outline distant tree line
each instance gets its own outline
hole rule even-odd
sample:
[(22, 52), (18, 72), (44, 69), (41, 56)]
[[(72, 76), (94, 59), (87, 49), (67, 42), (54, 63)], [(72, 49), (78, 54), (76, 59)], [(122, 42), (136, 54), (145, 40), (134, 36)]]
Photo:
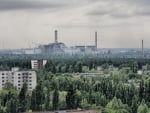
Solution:
[[(48, 63), (47, 63), (45, 68), (47, 71), (51, 71), (53, 73), (57, 73), (74, 72), (83, 72), (83, 66), (87, 66), (89, 70), (95, 69), (99, 66), (104, 66), (102, 67), (109, 68), (106, 66), (112, 65), (119, 68), (124, 67), (132, 67), (132, 65), (135, 61), (136, 62), (139, 69), (141, 69), (143, 65), (149, 64), (150, 66), (150, 59), (138, 58), (139, 59), (129, 58), (102, 58), (96, 57), (92, 58), (88, 57), (80, 58), (76, 57), (78, 58), (71, 57), (67, 58), (55, 58), (51, 57), (53, 58), (48, 58)], [(21, 56), (19, 57), (10, 58), (4, 57), (0, 58), (0, 70), (10, 70), (12, 66), (13, 67), (20, 67), (22, 69), (31, 69), (31, 60), (32, 60), (35, 58), (31, 56), (25, 58)]]

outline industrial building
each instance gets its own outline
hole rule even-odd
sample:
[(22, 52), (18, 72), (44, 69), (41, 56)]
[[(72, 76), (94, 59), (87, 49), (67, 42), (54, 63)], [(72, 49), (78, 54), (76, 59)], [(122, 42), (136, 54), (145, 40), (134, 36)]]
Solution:
[(97, 50), (97, 32), (95, 32), (95, 45), (89, 45), (85, 46), (83, 45), (77, 46), (67, 47), (64, 43), (60, 42), (58, 42), (58, 32), (59, 31), (55, 30), (54, 35), (55, 39), (54, 37), (54, 43), (52, 43), (45, 45), (41, 45), (40, 44), (39, 49), (41, 49), (41, 54), (56, 55), (67, 55), (65, 54), (70, 55), (86, 55), (95, 54)]
[(28, 83), (27, 84), (28, 91), (32, 91), (34, 88), (35, 90), (35, 88), (37, 84), (37, 79), (36, 72), (34, 71), (19, 71), (19, 68), (12, 68), (12, 70), (10, 71), (0, 71), (0, 90), (2, 90), (6, 83), (11, 83), (19, 92), (23, 86), (24, 83)]
[(67, 48), (65, 44), (61, 42), (58, 42), (58, 32), (59, 31), (55, 30), (55, 38), (54, 43), (50, 43), (46, 45), (41, 45), (40, 44), (39, 49), (41, 49), (41, 53), (43, 54), (54, 55), (60, 55), (64, 54), (64, 49)]
[(19, 49), (6, 51), (5, 54), (19, 54), (32, 55), (36, 54), (41, 55), (58, 56), (65, 55), (91, 55), (96, 54), (98, 50), (97, 47), (97, 32), (95, 32), (95, 44), (93, 45), (78, 45), (70, 47), (67, 47), (63, 42), (59, 42), (58, 39), (58, 32), (56, 29), (54, 32), (54, 41), (55, 42), (42, 45), (37, 46), (39, 47), (33, 48)]

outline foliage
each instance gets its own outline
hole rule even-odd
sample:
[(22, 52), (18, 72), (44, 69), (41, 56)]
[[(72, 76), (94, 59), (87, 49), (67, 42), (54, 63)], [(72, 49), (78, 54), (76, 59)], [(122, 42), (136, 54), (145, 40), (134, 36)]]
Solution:
[[(48, 59), (48, 63), (46, 65), (43, 69), (37, 71), (37, 78), (38, 80), (36, 88), (30, 93), (27, 90), (27, 84), (24, 84), (20, 92), (16, 91), (16, 89), (10, 83), (6, 83), (4, 87), (0, 92), (0, 113), (15, 113), (29, 111), (45, 111), (63, 109), (75, 109), (79, 108), (86, 109), (101, 109), (105, 113), (148, 113), (150, 105), (150, 77), (143, 75), (139, 76), (137, 73), (137, 70), (142, 68), (142, 65), (150, 64), (150, 60), (146, 59), (142, 59), (114, 58), (110, 59), (104, 58), (90, 58), (85, 58), (54, 58)], [(7, 70), (14, 66), (18, 66), (24, 69), (30, 69), (30, 57), (25, 59), (20, 59), (11, 61), (5, 58), (4, 61), (0, 60), (1, 67), (0, 68), (2, 70)], [(90, 77), (84, 76), (73, 77), (73, 73), (82, 73), (84, 72), (89, 73), (93, 72), (96, 73), (104, 72), (105, 73)], [(102, 68), (99, 71), (98, 68)], [(111, 76), (105, 76), (106, 74)], [(144, 102), (141, 100), (145, 100)]]

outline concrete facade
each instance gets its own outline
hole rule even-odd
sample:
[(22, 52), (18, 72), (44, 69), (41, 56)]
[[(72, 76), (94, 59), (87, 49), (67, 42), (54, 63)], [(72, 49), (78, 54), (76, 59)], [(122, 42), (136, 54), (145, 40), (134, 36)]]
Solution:
[(20, 91), (24, 83), (28, 83), (27, 84), (28, 91), (33, 91), (31, 90), (35, 89), (37, 83), (37, 79), (36, 72), (34, 71), (19, 71), (19, 68), (12, 68), (12, 70), (10, 71), (0, 71), (0, 90), (2, 90), (2, 89), (8, 81), (10, 83), (19, 91)]
[(33, 69), (37, 70), (42, 68), (46, 65), (47, 61), (48, 60), (31, 60), (31, 65), (32, 69)]

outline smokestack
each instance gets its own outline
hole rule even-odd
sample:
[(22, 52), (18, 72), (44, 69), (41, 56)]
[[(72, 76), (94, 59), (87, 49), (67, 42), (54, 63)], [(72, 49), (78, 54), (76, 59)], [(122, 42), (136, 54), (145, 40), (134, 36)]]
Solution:
[(95, 33), (95, 46), (97, 49), (97, 30)]
[(142, 39), (142, 54), (144, 54), (144, 43)]
[(58, 43), (58, 32), (59, 31), (55, 30), (55, 43)]

